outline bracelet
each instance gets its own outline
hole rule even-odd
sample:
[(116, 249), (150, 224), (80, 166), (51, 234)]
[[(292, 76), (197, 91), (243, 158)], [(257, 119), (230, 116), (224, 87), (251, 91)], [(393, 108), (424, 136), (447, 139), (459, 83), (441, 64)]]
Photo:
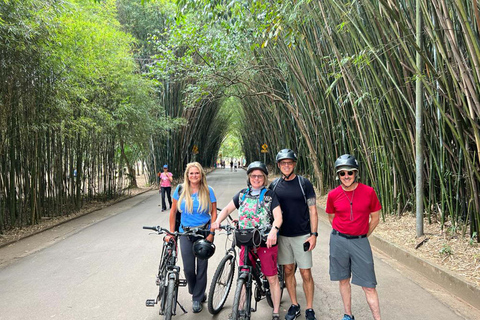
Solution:
[(279, 227), (275, 226), (274, 226), (278, 231), (279, 229)]
[(215, 232), (214, 231), (210, 231), (209, 234), (211, 235), (215, 235)]

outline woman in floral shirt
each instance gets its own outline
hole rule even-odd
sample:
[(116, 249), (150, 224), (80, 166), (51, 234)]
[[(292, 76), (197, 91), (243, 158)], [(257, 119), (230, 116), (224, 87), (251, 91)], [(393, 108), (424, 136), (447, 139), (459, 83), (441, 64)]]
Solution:
[[(216, 220), (212, 225), (212, 229), (218, 229), (222, 221), (232, 212), (238, 208), (239, 222), (239, 229), (258, 227), (267, 227), (270, 231), (268, 235), (266, 243), (257, 248), (257, 253), (261, 262), (262, 271), (269, 281), (274, 306), (272, 320), (279, 320), (280, 288), (277, 272), (277, 235), (282, 223), (282, 215), (279, 203), (273, 191), (266, 189), (268, 172), (266, 165), (259, 161), (254, 161), (248, 167), (247, 172), (248, 178), (247, 180), (248, 188), (243, 189), (233, 197), (232, 201), (220, 212)], [(242, 246), (240, 254), (240, 265), (244, 264), (243, 260), (245, 247)]]

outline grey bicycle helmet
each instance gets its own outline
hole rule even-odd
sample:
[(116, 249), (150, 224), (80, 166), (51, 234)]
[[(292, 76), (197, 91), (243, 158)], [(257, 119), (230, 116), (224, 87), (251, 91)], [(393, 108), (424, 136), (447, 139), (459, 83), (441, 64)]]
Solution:
[(193, 243), (192, 249), (194, 256), (200, 259), (205, 260), (209, 259), (215, 252), (216, 247), (213, 243), (205, 239), (200, 239)]
[(349, 154), (345, 154), (341, 156), (335, 161), (335, 169), (338, 174), (339, 171), (346, 170), (353, 170), (358, 171), (358, 162), (355, 157)]
[(259, 161), (255, 161), (251, 163), (250, 163), (247, 169), (247, 174), (249, 174), (254, 170), (260, 170), (268, 176), (268, 171), (267, 167), (263, 162)]
[(279, 151), (276, 157), (276, 163), (280, 162), (282, 160), (288, 159), (292, 160), (296, 162), (297, 161), (297, 157), (294, 151), (290, 149), (283, 149)]

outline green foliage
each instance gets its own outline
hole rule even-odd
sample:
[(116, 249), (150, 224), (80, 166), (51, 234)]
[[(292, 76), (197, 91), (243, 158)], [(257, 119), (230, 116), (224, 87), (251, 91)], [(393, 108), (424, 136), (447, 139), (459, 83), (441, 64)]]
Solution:
[(453, 252), (451, 248), (448, 244), (443, 244), (441, 249), (440, 249), (439, 253), (442, 255), (448, 256), (453, 255)]

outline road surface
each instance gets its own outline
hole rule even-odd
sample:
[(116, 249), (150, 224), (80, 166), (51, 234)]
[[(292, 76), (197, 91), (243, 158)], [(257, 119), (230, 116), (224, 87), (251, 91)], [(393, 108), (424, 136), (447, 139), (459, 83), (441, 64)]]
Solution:
[[(155, 225), (168, 226), (168, 212), (160, 213), (158, 192), (151, 191), (114, 205), (0, 249), (0, 320), (29, 319), (160, 319), (157, 307), (149, 308), (145, 307), (145, 299), (156, 297), (155, 275), (161, 248), (161, 238), (141, 228), (145, 225)], [(379, 293), (383, 319), (402, 320), (433, 319), (437, 320), (480, 319), (480, 313), (394, 261), (380, 252), (375, 251), (375, 261)], [(315, 298), (314, 303), (317, 319), (341, 319), (343, 311), (337, 284), (328, 279), (328, 237), (330, 226), (321, 218), (319, 230), (320, 236), (314, 255)], [(208, 182), (215, 190), (219, 207), (225, 206), (234, 194), (245, 186), (246, 178), (245, 171), (231, 172), (227, 169), (217, 169), (208, 176)], [(352, 308), (356, 319), (372, 319), (361, 288), (353, 286)], [(190, 298), (186, 288), (180, 288), (179, 301), (190, 311), (184, 315), (179, 309), (176, 320), (211, 319), (206, 306), (200, 314), (192, 314)], [(217, 264), (224, 254), (225, 236), (216, 236), (217, 253), (209, 260), (209, 282)], [(253, 314), (253, 319), (270, 319), (271, 311), (265, 301), (261, 301), (257, 312)], [(297, 292), (302, 309), (302, 316), (298, 319), (304, 319), (304, 300), (301, 279), (297, 277)], [(224, 310), (213, 319), (227, 319), (230, 311), (233, 292), (231, 292)], [(281, 307), (282, 320), (290, 303), (285, 289)]]

